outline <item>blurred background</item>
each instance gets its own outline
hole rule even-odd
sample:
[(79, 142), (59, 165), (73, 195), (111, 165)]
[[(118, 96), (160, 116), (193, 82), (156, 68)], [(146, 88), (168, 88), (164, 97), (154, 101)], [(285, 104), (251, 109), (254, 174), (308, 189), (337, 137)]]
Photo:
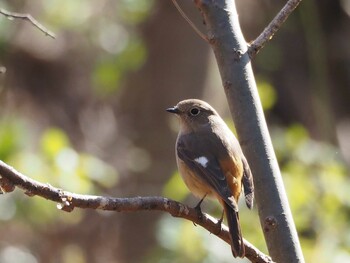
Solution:
[[(178, 127), (176, 119), (165, 112), (166, 108), (185, 98), (201, 98), (212, 104), (234, 130), (214, 57), (209, 46), (197, 36), (176, 10), (170, 1), (157, 0), (102, 0), (98, 1), (66, 0), (3, 0), (0, 7), (9, 11), (29, 13), (58, 36), (55, 40), (47, 37), (27, 22), (0, 17), (0, 159), (32, 178), (72, 192), (122, 197), (162, 195), (194, 206), (198, 201), (189, 194), (177, 172), (174, 154), (174, 146)], [(350, 154), (350, 48), (350, 2), (346, 0), (310, 0), (302, 2), (274, 38), (252, 61), (263, 105), (305, 257), (307, 262), (350, 262), (350, 180), (349, 176)], [(58, 211), (56, 204), (38, 197), (28, 198), (19, 189), (13, 193), (0, 195), (0, 263), (30, 263), (45, 262), (65, 263), (130, 262), (206, 262), (248, 262), (240, 259), (234, 261), (228, 245), (190, 222), (159, 212), (116, 213), (75, 209), (72, 213)], [(259, 34), (286, 2), (281, 0), (237, 0), (240, 21), (247, 41), (251, 41)], [(244, 237), (263, 251), (267, 252), (256, 209), (249, 211), (241, 202), (241, 219)], [(192, 1), (178, 0), (180, 4), (191, 19), (205, 33), (201, 18)], [(202, 209), (218, 218), (222, 214), (216, 202), (206, 201)]]

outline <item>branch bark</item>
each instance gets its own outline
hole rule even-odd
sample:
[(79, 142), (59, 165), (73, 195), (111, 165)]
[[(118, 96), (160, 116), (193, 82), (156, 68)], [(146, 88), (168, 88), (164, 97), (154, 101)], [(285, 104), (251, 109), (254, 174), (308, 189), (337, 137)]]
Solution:
[(236, 8), (234, 0), (196, 0), (195, 2), (202, 14), (208, 30), (208, 37), (215, 54), (230, 109), (241, 145), (251, 167), (254, 176), (255, 194), (261, 223), (270, 255), (274, 261), (279, 262), (300, 263), (304, 261), (296, 230), (291, 213), (279, 168), (273, 148), (259, 97), (251, 65), (246, 42), (241, 31)]
[[(96, 209), (120, 212), (155, 211), (162, 211), (171, 214), (172, 216), (189, 220), (196, 224), (201, 226), (227, 243), (231, 242), (227, 226), (219, 225), (217, 220), (213, 218), (209, 215), (204, 213), (200, 215), (197, 210), (176, 201), (162, 197), (143, 197), (121, 198), (108, 197), (88, 195), (82, 195), (68, 192), (54, 187), (48, 184), (44, 184), (36, 181), (24, 175), (17, 171), (12, 167), (1, 161), (0, 162), (0, 189), (3, 193), (15, 191), (15, 186), (25, 191), (26, 196), (39, 196), (58, 203), (57, 208), (70, 213), (75, 208)], [(244, 242), (246, 252), (246, 256), (252, 263), (268, 263), (273, 262), (270, 258), (261, 252), (245, 239)]]
[(264, 46), (267, 42), (271, 40), (276, 32), (277, 32), (288, 17), (295, 9), (299, 4), (302, 0), (289, 0), (276, 16), (270, 23), (263, 31), (250, 45), (248, 49), (248, 54), (252, 57), (258, 53)]
[(54, 39), (55, 39), (55, 37), (54, 33), (51, 32), (41, 24), (34, 18), (29, 14), (24, 14), (20, 13), (10, 12), (1, 8), (0, 9), (0, 14), (1, 14), (10, 19), (21, 19), (27, 21), (37, 28), (47, 36), (49, 36)]

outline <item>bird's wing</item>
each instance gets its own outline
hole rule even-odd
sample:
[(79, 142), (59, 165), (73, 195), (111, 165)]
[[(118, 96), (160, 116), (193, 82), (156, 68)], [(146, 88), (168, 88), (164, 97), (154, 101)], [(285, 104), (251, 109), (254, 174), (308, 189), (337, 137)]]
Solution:
[[(197, 175), (213, 189), (230, 207), (236, 211), (238, 211), (238, 206), (229, 187), (227, 180), (218, 160), (215, 156), (206, 149), (211, 149), (210, 144), (203, 148), (203, 144), (198, 140), (194, 137), (189, 137), (184, 135), (179, 138), (177, 145), (177, 153), (179, 158)], [(193, 151), (194, 145), (196, 145), (196, 151)]]
[(248, 208), (251, 209), (252, 209), (254, 200), (254, 188), (252, 172), (251, 171), (248, 163), (246, 159), (242, 153), (242, 159), (244, 172), (243, 175), (243, 179), (242, 179), (245, 197), (245, 201)]

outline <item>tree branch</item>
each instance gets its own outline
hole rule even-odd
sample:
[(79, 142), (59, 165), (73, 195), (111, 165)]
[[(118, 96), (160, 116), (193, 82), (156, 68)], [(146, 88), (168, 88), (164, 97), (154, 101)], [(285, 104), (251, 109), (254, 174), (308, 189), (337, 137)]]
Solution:
[(192, 28), (196, 33), (198, 35), (206, 42), (208, 42), (208, 38), (200, 31), (188, 17), (185, 13), (181, 8), (177, 2), (176, 0), (172, 0), (173, 3), (176, 8), (180, 14)]
[(288, 17), (294, 10), (299, 4), (302, 0), (289, 0), (276, 16), (270, 23), (263, 31), (250, 45), (248, 49), (248, 53), (250, 57), (252, 57), (257, 54), (264, 45), (273, 38), (274, 34), (277, 32)]
[[(228, 228), (223, 225), (218, 225), (218, 221), (209, 215), (204, 213), (200, 216), (196, 210), (176, 201), (162, 197), (143, 197), (121, 198), (108, 197), (88, 195), (82, 195), (68, 192), (54, 187), (48, 184), (44, 184), (27, 177), (0, 160), (0, 189), (4, 192), (12, 192), (17, 187), (25, 191), (25, 194), (29, 196), (39, 196), (52, 201), (58, 202), (57, 208), (70, 213), (75, 208), (96, 209), (120, 212), (155, 211), (162, 211), (171, 214), (172, 216), (189, 220), (196, 224), (201, 226), (227, 243), (230, 243)], [(254, 263), (267, 263), (273, 262), (269, 257), (261, 252), (245, 239), (244, 242), (246, 253), (246, 257)]]
[(34, 18), (29, 14), (24, 14), (20, 13), (10, 12), (1, 8), (0, 9), (0, 13), (10, 19), (21, 19), (27, 21), (44, 33), (46, 36), (50, 36), (51, 38), (55, 39), (55, 34), (51, 32), (47, 29)]
[(242, 149), (249, 163), (254, 177), (255, 195), (260, 221), (270, 255), (275, 262), (303, 263), (304, 259), (281, 175), (269, 133), (254, 77), (247, 45), (242, 33), (234, 0), (195, 0), (195, 3), (200, 10), (208, 30), (209, 39), (216, 58), (224, 89)]

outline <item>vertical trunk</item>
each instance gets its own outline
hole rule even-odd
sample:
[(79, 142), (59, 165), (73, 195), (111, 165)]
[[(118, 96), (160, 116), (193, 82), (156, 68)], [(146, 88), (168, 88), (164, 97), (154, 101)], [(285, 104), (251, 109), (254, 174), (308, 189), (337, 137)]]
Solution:
[(218, 64), (223, 84), (242, 147), (252, 169), (256, 192), (256, 196), (261, 224), (263, 229), (269, 252), (273, 260), (277, 262), (304, 262), (302, 253), (284, 187), (264, 116), (247, 50), (247, 45), (241, 32), (234, 0), (220, 0), (216, 1), (200, 0), (196, 2), (200, 8), (209, 31), (209, 36)]

